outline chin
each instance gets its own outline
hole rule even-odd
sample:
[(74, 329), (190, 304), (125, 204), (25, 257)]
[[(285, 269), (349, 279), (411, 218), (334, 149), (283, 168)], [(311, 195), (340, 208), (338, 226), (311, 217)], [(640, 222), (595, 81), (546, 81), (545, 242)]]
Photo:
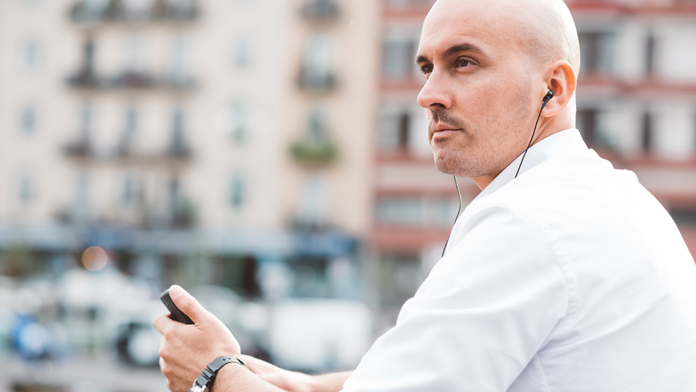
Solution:
[(454, 175), (458, 175), (458, 168), (456, 164), (453, 164), (452, 160), (444, 158), (435, 157), (434, 161), (435, 165), (440, 172), (447, 174)]

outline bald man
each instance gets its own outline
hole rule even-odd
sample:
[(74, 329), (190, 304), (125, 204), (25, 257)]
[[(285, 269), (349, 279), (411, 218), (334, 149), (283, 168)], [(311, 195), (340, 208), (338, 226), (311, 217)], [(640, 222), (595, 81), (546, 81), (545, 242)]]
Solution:
[[(196, 322), (194, 326), (181, 325), (162, 315), (155, 323), (162, 336), (160, 365), (172, 391), (186, 391), (198, 376), (192, 392), (211, 387), (214, 392), (253, 391), (312, 391), (381, 392), (428, 391), (675, 392), (696, 391), (696, 266), (672, 219), (629, 171), (618, 171), (586, 147), (574, 125), (576, 80), (580, 58), (577, 34), (570, 14), (562, 0), (439, 0), (426, 16), (416, 61), (427, 81), (417, 99), (427, 114), (429, 139), (439, 171), (473, 178), (482, 191), (455, 223), (444, 257), (437, 263), (414, 297), (405, 303), (395, 326), (376, 341), (354, 372), (312, 376), (282, 370), (262, 361), (240, 355), (239, 345), (225, 326), (178, 286), (170, 290), (173, 301)], [(218, 360), (199, 378), (205, 365), (224, 355), (229, 366)]]

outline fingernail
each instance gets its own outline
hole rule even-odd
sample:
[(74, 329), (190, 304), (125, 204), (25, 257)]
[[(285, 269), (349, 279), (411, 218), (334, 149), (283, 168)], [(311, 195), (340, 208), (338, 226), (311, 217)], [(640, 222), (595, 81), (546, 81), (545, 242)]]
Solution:
[(172, 285), (170, 288), (169, 293), (170, 291), (170, 297), (178, 297), (181, 293), (182, 288), (180, 286), (176, 285)]

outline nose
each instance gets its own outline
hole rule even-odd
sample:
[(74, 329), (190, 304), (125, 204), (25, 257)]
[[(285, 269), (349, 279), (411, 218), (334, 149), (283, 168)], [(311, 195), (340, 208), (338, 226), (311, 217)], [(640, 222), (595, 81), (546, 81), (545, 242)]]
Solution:
[(450, 93), (451, 83), (447, 82), (445, 75), (434, 71), (430, 75), (417, 97), (417, 101), (420, 106), (426, 109), (435, 109), (436, 107), (447, 109), (451, 108), (453, 101), (451, 91)]

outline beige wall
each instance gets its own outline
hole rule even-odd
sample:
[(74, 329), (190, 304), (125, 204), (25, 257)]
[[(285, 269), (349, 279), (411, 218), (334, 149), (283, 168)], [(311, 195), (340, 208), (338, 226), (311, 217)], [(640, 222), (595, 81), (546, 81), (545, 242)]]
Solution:
[[(377, 1), (338, 1), (342, 13), (336, 21), (315, 23), (304, 20), (298, 10), (305, 1), (239, 0), (200, 0), (202, 15), (194, 22), (108, 23), (84, 27), (71, 22), (66, 13), (73, 1), (21, 0), (2, 2), (0, 10), (0, 174), (0, 224), (21, 223), (50, 224), (56, 213), (75, 203), (80, 173), (88, 173), (92, 216), (126, 224), (135, 223), (133, 208), (124, 206), (121, 199), (126, 176), (131, 175), (141, 183), (147, 202), (154, 209), (164, 209), (168, 181), (178, 175), (184, 192), (197, 206), (199, 226), (206, 229), (284, 227), (297, 212), (308, 171), (292, 161), (287, 152), (290, 143), (305, 130), (309, 111), (317, 103), (326, 109), (328, 127), (340, 150), (340, 161), (322, 170), (332, 223), (357, 235), (365, 234), (371, 218), (370, 193), (372, 132), (376, 108), (375, 96), (378, 47)], [(192, 90), (176, 91), (158, 88), (135, 90), (82, 90), (69, 87), (65, 79), (79, 70), (83, 39), (90, 33), (96, 44), (95, 66), (98, 75), (115, 75), (127, 62), (129, 41), (135, 40), (140, 44), (142, 68), (159, 75), (170, 69), (173, 43), (178, 37), (185, 42), (187, 57), (186, 67), (198, 84)], [(305, 41), (313, 31), (326, 31), (333, 43), (333, 63), (339, 86), (323, 94), (299, 90), (296, 82)], [(171, 136), (172, 113), (178, 104), (184, 111), (184, 134), (193, 154), (189, 160), (145, 159), (118, 160), (113, 157), (125, 126), (125, 113), (130, 104), (139, 108), (137, 135), (133, 152), (146, 156), (163, 152)], [(62, 148), (79, 136), (80, 111), (85, 101), (93, 106), (93, 141), (98, 158), (82, 160), (65, 155)], [(249, 130), (245, 141), (238, 143), (224, 129), (226, 108), (234, 101), (245, 105)], [(40, 61), (36, 70), (28, 70), (17, 62), (23, 41), (34, 39), (39, 43)], [(229, 202), (230, 183), (234, 173), (241, 173), (246, 180), (246, 204), (236, 211)], [(21, 108), (31, 102), (37, 111), (37, 129), (28, 136), (19, 130)], [(246, 37), (250, 48), (250, 65), (243, 69), (234, 64), (235, 44)], [(19, 201), (19, 184), (26, 173), (36, 193), (28, 203)]]

